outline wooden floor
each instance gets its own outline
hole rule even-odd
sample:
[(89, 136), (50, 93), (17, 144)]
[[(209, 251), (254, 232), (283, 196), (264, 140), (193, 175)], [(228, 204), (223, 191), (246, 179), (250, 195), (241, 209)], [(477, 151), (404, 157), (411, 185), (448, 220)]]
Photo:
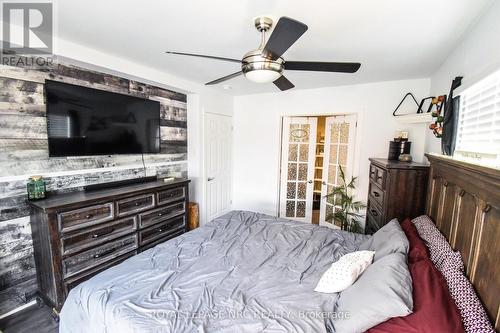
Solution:
[(320, 210), (318, 209), (314, 209), (312, 215), (312, 224), (316, 224), (317, 225), (319, 224), (320, 214)]
[(44, 305), (39, 306), (35, 305), (27, 309), (21, 311), (7, 318), (0, 320), (0, 330), (5, 333), (58, 333), (58, 325), (51, 315), (51, 309)]

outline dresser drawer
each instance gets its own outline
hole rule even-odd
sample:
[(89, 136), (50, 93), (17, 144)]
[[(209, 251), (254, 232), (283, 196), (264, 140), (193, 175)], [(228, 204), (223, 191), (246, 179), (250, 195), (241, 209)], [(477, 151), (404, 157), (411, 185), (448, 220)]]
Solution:
[(370, 165), (370, 179), (373, 180), (383, 191), (385, 188), (386, 176), (386, 170), (378, 167), (374, 165)]
[(161, 191), (160, 190), (157, 194), (157, 201), (158, 205), (162, 205), (181, 200), (181, 199), (185, 199), (186, 194), (185, 191), (185, 187), (181, 187), (179, 188), (174, 188)]
[(382, 214), (381, 210), (373, 201), (369, 200), (368, 202), (367, 209), (367, 217), (370, 218), (379, 226), (384, 224), (382, 220)]
[(365, 230), (365, 234), (372, 234), (376, 232), (381, 226), (377, 224), (373, 218), (369, 215), (367, 215)]
[(155, 203), (154, 199), (155, 199), (154, 193), (150, 193), (146, 194), (123, 199), (116, 201), (116, 213), (118, 217), (129, 215), (135, 213), (144, 211), (150, 209), (154, 207)]
[(117, 221), (107, 222), (94, 227), (88, 228), (65, 234), (61, 239), (62, 253), (63, 256), (69, 255), (83, 250), (92, 247), (99, 245), (106, 242), (120, 237), (135, 231), (137, 228), (137, 219), (135, 215), (131, 217), (122, 219)]
[(112, 220), (114, 216), (113, 202), (100, 204), (69, 211), (57, 213), (59, 231), (66, 232), (91, 226), (100, 223)]
[(139, 224), (140, 228), (144, 228), (171, 218), (185, 213), (185, 202), (178, 202), (180, 203), (171, 204), (166, 206), (149, 212), (143, 213), (139, 215)]
[(153, 241), (144, 246), (141, 247), (140, 250), (142, 252), (153, 247), (154, 247), (159, 244), (165, 242), (170, 239), (174, 238), (183, 234), (184, 232), (185, 234), (185, 230), (180, 230), (169, 234), (155, 241)]
[(135, 250), (137, 247), (137, 235), (133, 234), (104, 244), (78, 254), (73, 256), (68, 257), (62, 260), (63, 276), (68, 277), (72, 276), (99, 265), (114, 259), (128, 252)]
[(376, 180), (377, 176), (377, 167), (375, 165), (371, 164), (370, 167), (370, 171), (369, 178), (373, 180)]
[(64, 281), (65, 294), (67, 295), (71, 289), (75, 287), (79, 284), (87, 280), (101, 272), (111, 267), (120, 263), (126, 259), (136, 255), (137, 251), (132, 251), (98, 266), (86, 271), (83, 273), (72, 277)]
[(384, 191), (379, 188), (373, 181), (370, 181), (369, 188), (369, 192), (370, 200), (372, 200), (376, 202), (379, 206), (383, 206), (384, 198)]
[(171, 234), (175, 233), (179, 231), (185, 231), (186, 225), (185, 216), (180, 216), (155, 224), (155, 225), (140, 231), (139, 232), (139, 245), (141, 246), (167, 236)]

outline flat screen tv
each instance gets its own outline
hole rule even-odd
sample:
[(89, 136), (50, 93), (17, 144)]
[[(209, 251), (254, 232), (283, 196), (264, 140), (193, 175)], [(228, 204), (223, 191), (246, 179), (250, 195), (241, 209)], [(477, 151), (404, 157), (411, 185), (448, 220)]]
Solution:
[(127, 154), (158, 153), (160, 144), (159, 132), (160, 108), (159, 102), (131, 96), (53, 81), (47, 79), (45, 83), (46, 99), (49, 157)]

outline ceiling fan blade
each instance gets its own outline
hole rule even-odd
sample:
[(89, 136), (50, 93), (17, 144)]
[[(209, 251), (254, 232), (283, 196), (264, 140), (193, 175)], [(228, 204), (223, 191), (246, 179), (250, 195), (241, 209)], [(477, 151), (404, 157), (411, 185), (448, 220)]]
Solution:
[(206, 85), (212, 85), (217, 84), (236, 77), (241, 75), (244, 73), (241, 71), (237, 71), (239, 72), (236, 72), (218, 79), (211, 81), (205, 84)]
[(286, 61), (284, 65), (285, 69), (288, 70), (316, 71), (327, 72), (355, 73), (359, 69), (361, 65), (360, 63), (355, 63), (333, 62), (318, 62), (296, 61)]
[(293, 19), (286, 17), (281, 17), (277, 23), (263, 50), (263, 55), (271, 58), (274, 60), (276, 60), (306, 32), (308, 28), (305, 24)]
[(218, 60), (233, 62), (240, 63), (241, 65), (241, 60), (229, 58), (213, 56), (207, 55), (197, 54), (178, 52), (166, 51), (167, 54), (181, 55), (186, 56), (198, 57), (211, 59)]
[(289, 81), (286, 77), (282, 75), (277, 79), (274, 81), (272, 82), (282, 91), (284, 91), (295, 87), (294, 84)]

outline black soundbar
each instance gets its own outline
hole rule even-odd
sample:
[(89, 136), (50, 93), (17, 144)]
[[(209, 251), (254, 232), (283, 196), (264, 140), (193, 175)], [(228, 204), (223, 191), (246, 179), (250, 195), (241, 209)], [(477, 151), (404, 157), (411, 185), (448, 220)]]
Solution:
[(103, 183), (84, 186), (84, 190), (87, 191), (91, 191), (103, 189), (128, 185), (148, 182), (157, 181), (157, 176), (147, 176), (149, 177), (144, 177), (132, 179), (110, 182)]

